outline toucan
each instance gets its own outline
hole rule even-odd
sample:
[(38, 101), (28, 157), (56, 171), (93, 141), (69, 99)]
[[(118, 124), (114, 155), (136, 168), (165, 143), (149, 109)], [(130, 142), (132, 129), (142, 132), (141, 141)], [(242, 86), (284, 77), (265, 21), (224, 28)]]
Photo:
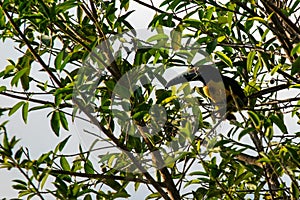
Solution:
[(216, 113), (224, 113), (226, 119), (231, 121), (236, 119), (232, 112), (235, 112), (248, 105), (248, 100), (245, 95), (243, 90), (236, 80), (232, 78), (222, 75), (219, 70), (215, 67), (211, 65), (201, 65), (200, 67), (195, 67), (184, 73), (172, 79), (166, 84), (166, 88), (178, 84), (186, 82), (197, 81), (201, 81), (204, 85), (202, 89), (204, 94), (211, 102), (215, 107)]

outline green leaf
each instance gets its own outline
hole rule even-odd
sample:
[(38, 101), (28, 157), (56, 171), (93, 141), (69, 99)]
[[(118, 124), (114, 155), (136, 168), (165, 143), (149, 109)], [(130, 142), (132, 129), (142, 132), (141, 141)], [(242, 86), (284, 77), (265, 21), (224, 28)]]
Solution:
[(22, 147), (18, 150), (17, 150), (14, 156), (15, 159), (19, 161), (21, 158), (24, 152), (24, 150)]
[(30, 111), (34, 111), (43, 109), (48, 108), (53, 106), (50, 104), (46, 104), (44, 105), (32, 107), (28, 110)]
[(72, 53), (70, 53), (66, 56), (68, 57), (65, 57), (63, 63), (60, 65), (59, 70), (62, 71), (65, 67), (67, 63), (68, 65), (68, 63), (70, 60), (72, 56)]
[(298, 43), (294, 48), (293, 46), (293, 50), (292, 48), (290, 55), (291, 53), (291, 57), (292, 56), (297, 53), (300, 54), (300, 43)]
[[(228, 12), (228, 27), (230, 31), (232, 27), (233, 16), (234, 18), (234, 13), (232, 12)], [(236, 6), (236, 4), (234, 3), (229, 3), (228, 8), (231, 10), (235, 10)]]
[[(40, 184), (41, 189), (43, 189), (45, 184), (46, 183), (49, 176), (49, 172), (46, 172), (46, 173), (43, 177), (41, 181), (41, 186)], [(50, 171), (50, 170), (49, 169), (49, 171)]]
[(213, 16), (213, 14), (216, 10), (216, 7), (210, 6), (208, 6), (206, 10), (206, 12), (204, 18), (205, 19), (211, 20)]
[(119, 184), (121, 183), (119, 183), (115, 180), (111, 179), (107, 179), (106, 181), (105, 179), (105, 184), (106, 184), (110, 187), (116, 191), (119, 191), (119, 193), (121, 189), (122, 191), (122, 186)]
[(300, 56), (298, 57), (297, 58), (294, 63), (292, 63), (291, 75), (296, 75), (294, 74), (300, 73)]
[(59, 150), (61, 152), (70, 138), (71, 136), (70, 134), (67, 138), (62, 141), (55, 147), (55, 151), (53, 152), (57, 153)]
[(0, 9), (0, 27), (2, 31), (4, 28), (6, 28), (6, 18), (4, 14), (2, 9)]
[(168, 35), (167, 35), (163, 33), (159, 34), (157, 34), (153, 36), (152, 36), (146, 40), (148, 41), (146, 42), (150, 42), (164, 40), (169, 38)]
[(6, 86), (0, 86), (0, 93), (4, 91), (6, 91), (7, 87), (6, 89)]
[(226, 64), (230, 67), (233, 68), (233, 65), (231, 60), (227, 55), (222, 52), (218, 51), (215, 52), (218, 57)]
[(248, 111), (249, 116), (254, 125), (256, 129), (260, 129), (261, 125), (261, 122), (258, 115), (253, 111)]
[(270, 118), (272, 122), (276, 124), (278, 128), (282, 131), (282, 133), (286, 134), (288, 133), (287, 128), (282, 118), (281, 120), (277, 115), (271, 115)]
[(91, 161), (88, 160), (88, 161), (84, 163), (84, 167), (85, 173), (90, 174), (94, 174), (94, 169), (92, 164)]
[(108, 90), (113, 91), (114, 91), (115, 85), (116, 85), (115, 81), (111, 80), (109, 80), (105, 82), (105, 84)]
[(6, 154), (11, 155), (12, 154), (10, 142), (9, 142), (7, 134), (5, 132), (2, 143), (3, 147), (1, 147), (1, 150), (4, 149)]
[(60, 159), (60, 163), (63, 170), (67, 171), (71, 171), (69, 170), (71, 169), (69, 164), (67, 160), (63, 155)]
[(51, 127), (54, 132), (57, 136), (59, 136), (60, 126), (60, 115), (58, 111), (54, 111), (51, 118)]
[(267, 156), (263, 155), (263, 157), (257, 160), (257, 162), (264, 163), (270, 163), (271, 161)]
[(55, 8), (55, 10), (57, 14), (61, 12), (65, 12), (70, 9), (78, 5), (76, 2), (77, 1), (71, 0), (67, 0), (69, 1), (66, 1), (57, 5)]
[(60, 117), (60, 121), (62, 126), (65, 130), (69, 130), (68, 126), (68, 122), (66, 118), (64, 113), (60, 111), (59, 113)]
[(158, 193), (153, 193), (149, 195), (146, 197), (146, 200), (151, 199), (156, 199), (161, 197), (162, 196)]
[(140, 187), (140, 182), (135, 182), (134, 185), (134, 190), (135, 192), (138, 191), (139, 185)]
[(12, 72), (14, 72), (12, 71), (16, 68), (15, 67), (14, 65), (7, 65), (5, 69), (5, 70), (0, 72), (0, 77), (3, 77), (4, 75), (8, 75)]
[(22, 191), (23, 190), (27, 190), (27, 186), (26, 185), (16, 184), (12, 186), (13, 188), (13, 189)]
[(25, 181), (16, 179), (11, 181), (18, 183), (22, 185), (25, 185), (26, 187), (27, 183)]
[(256, 54), (258, 55), (258, 58), (256, 64), (254, 66), (253, 73), (253, 77), (256, 79), (258, 73), (261, 68), (262, 68), (261, 55), (260, 53)]
[(217, 38), (217, 42), (221, 42), (226, 39), (226, 36), (221, 36)]
[(197, 28), (201, 27), (201, 22), (200, 21), (195, 19), (189, 19), (191, 18), (187, 19), (183, 19), (183, 23), (187, 24), (185, 25), (187, 26), (191, 26), (196, 28), (197, 26)]
[(83, 200), (92, 200), (92, 196), (89, 194), (87, 194), (84, 198)]
[(179, 98), (177, 96), (173, 95), (173, 96), (165, 98), (161, 103), (163, 105), (164, 105), (172, 101), (174, 101), (172, 100)]
[(282, 68), (282, 64), (279, 64), (274, 67), (272, 69), (270, 73), (271, 77), (272, 76), (278, 71), (278, 68), (279, 70), (281, 66)]
[(253, 131), (254, 131), (256, 130), (252, 127), (248, 127), (244, 129), (243, 129), (238, 136), (238, 140), (239, 140), (244, 136)]
[(264, 24), (268, 24), (267, 23), (263, 18), (259, 17), (254, 17), (247, 19), (250, 21), (255, 21), (253, 20), (258, 21)]
[(299, 199), (300, 194), (299, 187), (300, 186), (298, 186), (293, 182), (292, 181), (291, 190), (293, 198), (291, 199)]
[(183, 2), (180, 0), (173, 0), (168, 4), (169, 6), (168, 5), (167, 10), (171, 10), (174, 11), (176, 7), (181, 3), (179, 2)]
[(215, 39), (213, 40), (207, 44), (206, 50), (208, 54), (211, 54), (215, 49), (218, 43), (217, 39)]
[(253, 27), (254, 21), (252, 20), (247, 20), (244, 25), (245, 31), (247, 33), (249, 33), (250, 29)]
[(63, 50), (59, 52), (56, 57), (55, 60), (54, 65), (55, 63), (55, 68), (57, 69), (61, 69), (61, 65), (64, 55), (64, 51)]
[(16, 112), (25, 102), (21, 101), (22, 102), (19, 102), (13, 106), (10, 110), (8, 114), (8, 116), (10, 116)]
[[(293, 84), (295, 85), (292, 85), (288, 88), (300, 88), (300, 84)], [(299, 101), (298, 104), (296, 105), (299, 105)]]
[(27, 123), (28, 114), (28, 110), (29, 104), (30, 103), (26, 102), (23, 104), (22, 111), (22, 117), (25, 124)]
[(255, 56), (256, 52), (254, 51), (250, 51), (247, 57), (247, 71), (250, 72), (252, 71), (252, 68), (253, 60)]
[(129, 2), (131, 1), (127, 0), (121, 0), (121, 3), (120, 8), (124, 8), (125, 10), (126, 11), (127, 11), (129, 7)]
[(17, 86), (20, 79), (24, 74), (30, 70), (30, 68), (23, 68), (22, 70), (18, 71), (14, 77), (12, 78), (11, 82), (11, 86), (15, 86), (13, 85)]
[(270, 140), (272, 139), (274, 134), (274, 130), (273, 126), (268, 126), (265, 131), (265, 133), (264, 133), (266, 137)]
[(226, 16), (219, 16), (218, 19), (217, 19), (219, 24), (227, 24), (228, 22), (228, 17)]
[(171, 33), (171, 45), (174, 50), (179, 50), (182, 46), (181, 42), (182, 36), (183, 27), (180, 23)]
[(56, 106), (59, 106), (61, 103), (63, 99), (62, 100), (63, 96), (61, 93), (57, 93), (59, 94), (53, 94), (55, 95), (54, 102)]
[(120, 191), (119, 191), (113, 195), (115, 199), (116, 197), (116, 199), (119, 198), (125, 199), (126, 198), (127, 199), (131, 196), (124, 190)]

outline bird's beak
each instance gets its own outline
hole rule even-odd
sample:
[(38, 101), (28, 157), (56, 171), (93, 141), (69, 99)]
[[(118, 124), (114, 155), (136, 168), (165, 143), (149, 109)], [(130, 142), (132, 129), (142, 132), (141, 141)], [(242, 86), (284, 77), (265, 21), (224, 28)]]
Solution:
[(199, 73), (198, 74), (195, 70), (191, 70), (193, 71), (186, 72), (182, 74), (177, 76), (169, 81), (166, 85), (165, 87), (167, 88), (174, 85), (187, 82), (200, 80)]

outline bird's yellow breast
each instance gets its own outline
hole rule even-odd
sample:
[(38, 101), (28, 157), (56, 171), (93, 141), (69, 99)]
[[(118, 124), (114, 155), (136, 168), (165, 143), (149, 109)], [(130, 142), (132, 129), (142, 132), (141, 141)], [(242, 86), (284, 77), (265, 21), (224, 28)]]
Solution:
[(211, 81), (208, 82), (204, 88), (203, 86), (203, 91), (206, 96), (211, 99), (212, 102), (217, 104), (220, 103), (226, 103), (226, 99), (229, 94), (230, 96), (230, 92), (226, 90), (222, 81), (220, 81), (216, 82), (211, 80)]

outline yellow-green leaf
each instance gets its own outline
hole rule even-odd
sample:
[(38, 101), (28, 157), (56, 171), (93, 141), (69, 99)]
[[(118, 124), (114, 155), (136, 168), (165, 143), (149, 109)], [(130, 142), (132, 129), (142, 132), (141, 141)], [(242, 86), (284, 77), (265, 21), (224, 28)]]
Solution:
[(254, 125), (256, 129), (259, 129), (261, 126), (261, 122), (258, 115), (254, 112), (252, 111), (248, 111), (249, 116)]
[(60, 163), (63, 170), (67, 171), (71, 171), (69, 170), (71, 169), (69, 164), (67, 160), (63, 155), (60, 159)]
[(151, 36), (151, 37), (147, 39), (147, 42), (159, 41), (163, 39), (168, 39), (169, 38), (168, 35), (164, 34), (157, 34), (153, 36)]
[(217, 42), (222, 42), (225, 38), (226, 40), (226, 36), (221, 36), (217, 38)]
[(256, 53), (255, 51), (250, 51), (247, 57), (247, 71), (250, 72), (251, 72), (253, 61), (254, 58)]
[(13, 106), (10, 110), (8, 114), (10, 116), (16, 112), (24, 103), (22, 100), (21, 102), (19, 102)]
[(180, 23), (171, 33), (171, 45), (174, 50), (179, 50), (181, 48), (181, 44), (182, 34), (183, 27)]
[(84, 167), (85, 173), (90, 174), (94, 174), (94, 170), (92, 162), (88, 161), (84, 164)]
[(64, 113), (63, 112), (59, 112), (60, 116), (60, 121), (62, 126), (65, 130), (69, 130), (68, 126), (68, 122), (66, 118)]
[(264, 24), (268, 24), (267, 23), (263, 18), (259, 17), (253, 17), (248, 19), (249, 21), (253, 20), (258, 21)]
[(26, 102), (23, 104), (22, 111), (22, 116), (24, 123), (27, 123), (28, 114), (28, 110), (29, 104), (30, 103)]
[(164, 99), (161, 103), (163, 105), (168, 103), (177, 98), (178, 97), (174, 95), (174, 96), (169, 97)]
[(7, 87), (6, 89), (6, 86), (0, 86), (0, 93), (4, 91), (6, 91)]
[(227, 55), (222, 52), (218, 51), (215, 52), (218, 57), (226, 64), (230, 67), (233, 68), (233, 65), (231, 60)]
[(25, 73), (29, 71), (29, 68), (23, 68), (22, 70), (18, 71), (14, 77), (12, 78), (11, 82), (11, 86), (15, 86), (13, 85), (17, 86), (20, 79)]

